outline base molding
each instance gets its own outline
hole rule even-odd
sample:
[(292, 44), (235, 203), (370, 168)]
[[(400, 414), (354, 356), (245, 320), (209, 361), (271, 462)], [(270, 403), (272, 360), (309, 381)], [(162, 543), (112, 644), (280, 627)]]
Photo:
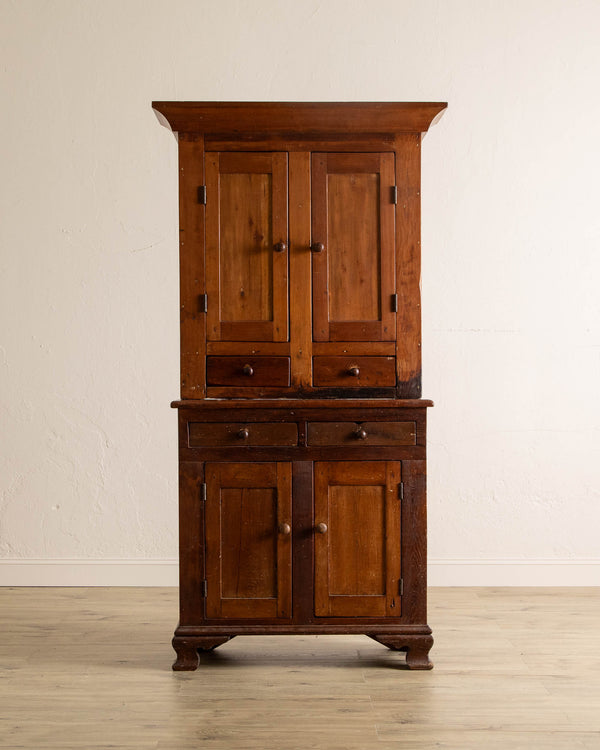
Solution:
[[(178, 586), (178, 561), (174, 559), (106, 559), (102, 560), (86, 559), (0, 559), (0, 586), (64, 586), (83, 587), (106, 586)], [(545, 559), (522, 560), (508, 559), (430, 559), (428, 565), (428, 584), (433, 587), (466, 586), (600, 586), (600, 559), (575, 560)]]

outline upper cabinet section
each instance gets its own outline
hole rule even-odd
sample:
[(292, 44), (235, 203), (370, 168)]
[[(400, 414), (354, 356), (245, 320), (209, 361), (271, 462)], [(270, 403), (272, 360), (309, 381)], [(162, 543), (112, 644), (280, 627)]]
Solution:
[(339, 397), (421, 397), (420, 317), (420, 136), (447, 106), (442, 103), (235, 103), (154, 102), (160, 120), (178, 134), (179, 164), (181, 304), (181, 398)]

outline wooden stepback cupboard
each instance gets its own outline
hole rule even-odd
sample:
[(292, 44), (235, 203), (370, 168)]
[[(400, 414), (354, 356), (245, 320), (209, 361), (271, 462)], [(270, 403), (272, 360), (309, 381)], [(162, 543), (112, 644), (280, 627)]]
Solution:
[(426, 615), (426, 409), (433, 404), (421, 398), (420, 274), (420, 155), (422, 135), (447, 106), (443, 103), (238, 103), (154, 102), (160, 120), (177, 134), (179, 156), (181, 361), (181, 399), (172, 403), (179, 413), (180, 506), (180, 619), (173, 641), (176, 670), (196, 670), (199, 654), (242, 634), (360, 633), (405, 654), (410, 669), (430, 669), (428, 654), (433, 642)]

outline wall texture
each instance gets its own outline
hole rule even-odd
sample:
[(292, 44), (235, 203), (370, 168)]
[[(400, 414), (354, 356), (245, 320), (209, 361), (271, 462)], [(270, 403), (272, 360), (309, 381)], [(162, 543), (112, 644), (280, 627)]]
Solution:
[(0, 583), (176, 583), (176, 428), (169, 401), (178, 395), (177, 176), (175, 140), (155, 119), (150, 100), (448, 100), (450, 109), (425, 138), (423, 154), (423, 250), (424, 394), (437, 402), (430, 414), (430, 582), (443, 584), (600, 583), (600, 421), (599, 196), (600, 152), (598, 145), (600, 58), (597, 41), (600, 7), (596, 0), (247, 0), (0, 0), (1, 88), (0, 367)]

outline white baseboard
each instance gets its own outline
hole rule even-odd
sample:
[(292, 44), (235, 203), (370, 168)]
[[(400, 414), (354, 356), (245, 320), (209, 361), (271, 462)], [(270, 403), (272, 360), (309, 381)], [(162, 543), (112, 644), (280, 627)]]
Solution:
[(545, 559), (519, 560), (509, 559), (430, 559), (428, 563), (428, 586), (435, 586), (578, 586), (600, 586), (600, 559), (575, 560)]
[[(159, 560), (121, 559), (114, 560), (68, 559), (0, 559), (0, 586), (79, 586), (83, 587), (104, 586), (178, 586), (178, 562), (174, 559)], [(600, 559), (580, 560), (520, 560), (430, 559), (428, 566), (428, 585), (436, 586), (600, 586)]]

